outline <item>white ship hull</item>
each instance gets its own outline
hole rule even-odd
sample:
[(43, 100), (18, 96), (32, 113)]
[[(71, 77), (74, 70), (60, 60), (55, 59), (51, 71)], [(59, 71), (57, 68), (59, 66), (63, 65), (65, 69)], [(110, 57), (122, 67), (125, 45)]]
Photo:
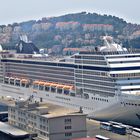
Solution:
[[(43, 100), (41, 101), (44, 102), (49, 102), (60, 105), (70, 108), (78, 108), (82, 107), (82, 108), (85, 114), (86, 112), (90, 118), (93, 118), (99, 120), (110, 120), (117, 121), (133, 125), (138, 125), (140, 128), (140, 107), (132, 106), (127, 106), (123, 104), (121, 104), (122, 100), (124, 102), (129, 102), (129, 99), (124, 98), (123, 100), (122, 96), (120, 100), (117, 96), (111, 97), (108, 98), (108, 102), (97, 101), (89, 99), (84, 99), (76, 97), (74, 97), (62, 94), (48, 92), (36, 90), (34, 90), (31, 88), (27, 88), (14, 86), (5, 84), (1, 84), (0, 87), (0, 96), (7, 97), (5, 96), (10, 96), (15, 99), (23, 98), (26, 99), (33, 95), (37, 101)], [(139, 100), (134, 99), (133, 103), (139, 103)]]

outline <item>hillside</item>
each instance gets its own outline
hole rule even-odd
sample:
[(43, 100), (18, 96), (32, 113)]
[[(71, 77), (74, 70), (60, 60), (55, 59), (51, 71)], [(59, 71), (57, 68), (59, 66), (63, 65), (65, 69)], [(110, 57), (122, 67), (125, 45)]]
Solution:
[(66, 47), (74, 47), (78, 48), (93, 47), (101, 44), (102, 42), (100, 38), (102, 36), (106, 34), (113, 36), (118, 42), (118, 40), (125, 44), (127, 44), (127, 38), (129, 38), (131, 43), (132, 47), (137, 47), (138, 49), (140, 42), (140, 25), (128, 23), (122, 19), (114, 16), (108, 15), (100, 15), (95, 13), (91, 13), (81, 12), (82, 13), (70, 14), (57, 17), (43, 18), (42, 19), (37, 21), (35, 20), (28, 21), (20, 23), (15, 23), (7, 25), (8, 26), (2, 25), (0, 27), (0, 44), (2, 44), (4, 48), (8, 48), (9, 49), (14, 48), (14, 47), (19, 41), (19, 37), (21, 34), (25, 34), (28, 36), (29, 40), (32, 40), (35, 44), (37, 46), (40, 48), (52, 48), (52, 50), (56, 50), (60, 53), (62, 49)]

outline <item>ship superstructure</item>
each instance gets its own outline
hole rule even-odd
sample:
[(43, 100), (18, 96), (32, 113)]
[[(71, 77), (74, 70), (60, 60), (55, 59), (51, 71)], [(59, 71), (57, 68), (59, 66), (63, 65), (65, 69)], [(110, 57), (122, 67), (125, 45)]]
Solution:
[(95, 48), (95, 50), (90, 52), (81, 52), (73, 57), (71, 61), (64, 61), (64, 59), (60, 59), (60, 61), (53, 61), (48, 58), (40, 59), (36, 59), (25, 55), (19, 58), (7, 57), (8, 58), (1, 57), (1, 80), (0, 94), (3, 96), (10, 96), (13, 98), (21, 98), (25, 99), (29, 97), (34, 97), (41, 102), (46, 101), (55, 103), (63, 106), (75, 108), (82, 108), (84, 112), (88, 113), (89, 117), (102, 120), (109, 120), (122, 121), (131, 124), (136, 124), (140, 126), (140, 50), (132, 50), (124, 48), (118, 44), (114, 43), (111, 37), (107, 36), (103, 38), (106, 46)]

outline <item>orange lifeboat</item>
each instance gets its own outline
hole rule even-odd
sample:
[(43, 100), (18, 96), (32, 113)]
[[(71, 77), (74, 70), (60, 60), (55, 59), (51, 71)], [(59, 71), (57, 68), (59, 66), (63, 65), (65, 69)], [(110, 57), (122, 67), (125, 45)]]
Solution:
[(54, 83), (52, 83), (51, 86), (55, 87), (59, 84)]
[(49, 86), (53, 83), (50, 82), (45, 82), (45, 86)]
[(39, 84), (40, 81), (34, 81), (33, 84)]
[(71, 89), (71, 86), (64, 86), (64, 89), (69, 89), (67, 90)]
[(40, 80), (39, 85), (45, 85), (46, 82), (41, 82)]
[(58, 88), (64, 88), (65, 85), (58, 84), (57, 87)]

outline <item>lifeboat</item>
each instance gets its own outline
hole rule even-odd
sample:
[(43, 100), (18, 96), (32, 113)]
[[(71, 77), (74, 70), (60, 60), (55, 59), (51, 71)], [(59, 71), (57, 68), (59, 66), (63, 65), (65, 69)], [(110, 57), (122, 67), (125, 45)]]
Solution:
[(45, 82), (45, 86), (49, 86), (53, 83), (50, 82)]
[(16, 79), (14, 77), (10, 77), (10, 80), (14, 79), (12, 80)]
[(29, 82), (31, 82), (27, 79), (21, 79), (21, 86), (24, 87), (28, 88), (29, 86)]
[(15, 80), (22, 80), (20, 78), (16, 78)]
[(4, 77), (4, 83), (8, 84), (9, 82), (10, 77)]
[(9, 79), (11, 77), (6, 76), (5, 79)]
[(36, 81), (38, 80), (34, 81), (33, 82), (33, 87), (34, 89), (38, 89), (38, 86), (40, 81)]
[(14, 77), (10, 77), (10, 84), (13, 85), (14, 85), (15, 78)]
[(4, 77), (4, 80), (9, 80), (11, 78), (9, 77)]
[(56, 88), (58, 84), (54, 83), (53, 83), (49, 86), (51, 86), (51, 92), (56, 92)]
[(64, 86), (64, 94), (68, 95), (70, 92), (72, 86), (66, 86), (68, 85)]
[(59, 84), (57, 86), (57, 93), (62, 94), (63, 90), (63, 89), (65, 85)]
[(52, 83), (51, 86), (53, 87), (57, 87), (58, 84), (54, 83)]
[(44, 88), (45, 82), (41, 81), (39, 83), (39, 90), (43, 90)]
[(49, 91), (50, 89), (50, 85), (53, 84), (49, 82), (45, 82), (45, 91)]
[(40, 81), (34, 81), (33, 84), (39, 84)]
[(22, 78), (21, 83), (29, 83), (29, 80), (27, 79), (23, 79)]
[(65, 85), (58, 84), (57, 87), (58, 88), (64, 88)]
[(72, 89), (72, 86), (64, 86), (64, 89), (68, 89), (68, 90)]
[(20, 78), (16, 78), (15, 81), (16, 81), (15, 84), (16, 86), (20, 86), (20, 83), (21, 79)]
[(45, 85), (46, 82), (44, 82), (40, 81), (39, 84), (39, 85), (43, 85), (41, 86)]

